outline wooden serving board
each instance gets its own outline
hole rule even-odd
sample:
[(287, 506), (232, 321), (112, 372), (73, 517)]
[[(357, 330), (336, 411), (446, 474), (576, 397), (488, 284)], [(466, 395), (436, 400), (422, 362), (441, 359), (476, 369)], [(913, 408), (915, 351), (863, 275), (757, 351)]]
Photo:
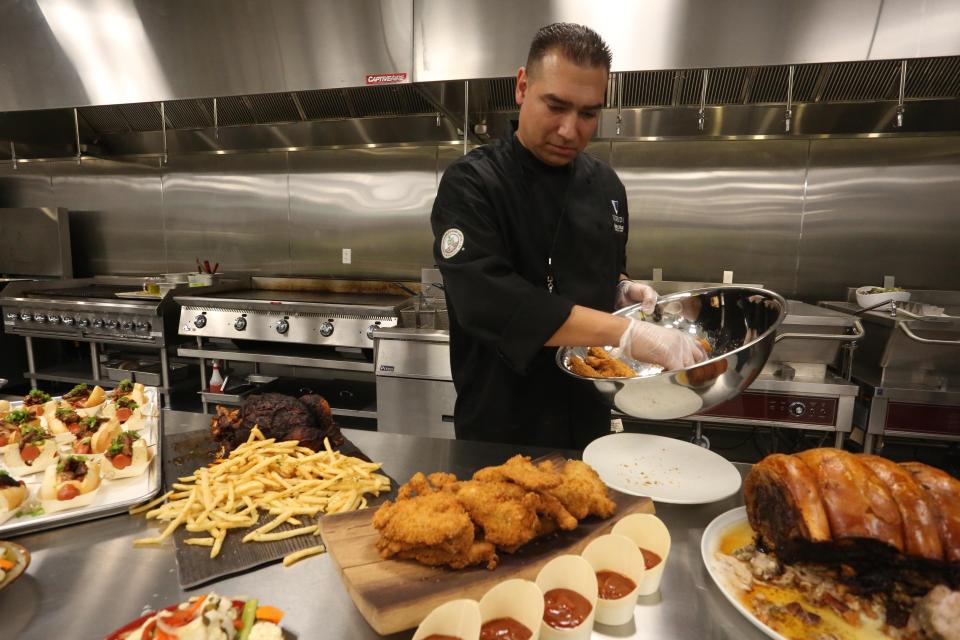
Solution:
[(542, 567), (551, 559), (562, 554), (578, 554), (594, 539), (609, 532), (618, 519), (632, 513), (654, 513), (654, 504), (649, 498), (629, 495), (611, 490), (611, 497), (617, 502), (617, 510), (614, 516), (606, 520), (590, 517), (582, 521), (575, 530), (562, 532), (529, 543), (513, 554), (498, 552), (499, 563), (495, 570), (488, 570), (481, 565), (460, 570), (425, 566), (411, 560), (382, 559), (374, 545), (379, 535), (372, 525), (375, 508), (328, 516), (320, 520), (321, 534), (329, 554), (338, 567), (348, 592), (362, 615), (377, 633), (385, 635), (415, 627), (436, 607), (449, 600), (460, 598), (479, 599), (494, 585), (511, 578), (534, 579)]

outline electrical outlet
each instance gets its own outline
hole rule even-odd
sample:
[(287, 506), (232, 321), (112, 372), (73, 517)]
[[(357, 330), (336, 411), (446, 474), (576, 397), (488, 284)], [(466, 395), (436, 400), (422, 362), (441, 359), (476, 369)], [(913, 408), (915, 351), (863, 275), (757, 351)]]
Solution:
[(347, 248), (342, 248), (342, 264), (351, 264), (352, 260), (352, 253), (351, 249)]

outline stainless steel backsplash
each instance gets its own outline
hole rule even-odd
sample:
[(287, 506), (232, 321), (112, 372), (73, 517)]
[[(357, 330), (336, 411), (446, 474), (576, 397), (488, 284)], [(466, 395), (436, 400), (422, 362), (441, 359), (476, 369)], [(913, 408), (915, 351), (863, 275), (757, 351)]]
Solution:
[[(653, 268), (662, 268), (664, 279), (718, 281), (724, 270), (732, 270), (736, 281), (761, 283), (788, 296), (809, 300), (842, 298), (846, 286), (879, 283), (885, 274), (896, 276), (898, 286), (960, 290), (960, 224), (960, 137), (904, 137), (900, 138), (727, 141), (669, 141), (594, 143), (589, 150), (612, 164), (627, 187), (631, 219), (628, 267), (634, 277), (649, 278)], [(424, 146), (241, 154), (171, 156), (168, 165), (97, 160), (21, 163), (18, 170), (0, 165), (0, 207), (62, 206), (70, 210), (76, 270), (79, 274), (122, 274), (192, 270), (197, 257), (221, 263), (221, 269), (271, 273), (419, 279), (421, 268), (432, 264), (429, 216), (439, 174), (463, 152), (461, 147)], [(352, 263), (343, 264), (342, 249), (351, 249)]]

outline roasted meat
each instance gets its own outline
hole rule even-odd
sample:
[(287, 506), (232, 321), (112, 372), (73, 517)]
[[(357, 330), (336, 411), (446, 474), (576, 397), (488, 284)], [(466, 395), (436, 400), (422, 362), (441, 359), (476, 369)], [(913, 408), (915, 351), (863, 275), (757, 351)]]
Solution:
[(773, 454), (754, 466), (744, 483), (744, 497), (748, 518), (762, 548), (773, 551), (782, 562), (810, 562), (843, 566), (851, 582), (862, 592), (889, 592), (890, 584), (900, 584), (909, 591), (923, 593), (941, 582), (957, 587), (960, 576), (960, 481), (939, 470), (914, 462), (899, 465), (877, 456), (856, 455), (835, 449), (814, 449), (794, 455)]
[(281, 440), (297, 440), (304, 446), (317, 450), (323, 447), (324, 438), (329, 438), (333, 447), (343, 444), (343, 438), (334, 422), (329, 405), (323, 397), (315, 394), (304, 395), (300, 399), (276, 392), (250, 396), (239, 408), (229, 409), (218, 405), (211, 421), (211, 431), (214, 439), (229, 451), (246, 441), (253, 427), (257, 425), (266, 437)]

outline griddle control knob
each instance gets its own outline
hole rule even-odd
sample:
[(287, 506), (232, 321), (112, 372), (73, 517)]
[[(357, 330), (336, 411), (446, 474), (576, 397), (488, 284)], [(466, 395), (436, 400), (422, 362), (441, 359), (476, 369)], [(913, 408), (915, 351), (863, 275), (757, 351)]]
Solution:
[(321, 335), (324, 337), (329, 337), (333, 334), (334, 330), (334, 324), (328, 321), (324, 321), (321, 325), (319, 330)]
[(105, 325), (103, 320), (98, 318), (93, 321), (93, 327), (96, 328), (101, 328)]
[(12, 322), (16, 320), (18, 316), (15, 312), (9, 312), (5, 314), (5, 316), (6, 320)]
[(121, 324), (121, 329), (125, 331), (130, 331), (133, 327), (133, 323), (130, 321), (123, 321)]
[(45, 323), (47, 320), (47, 316), (41, 313), (36, 313), (33, 317), (34, 321), (41, 323)]
[(57, 315), (51, 314), (48, 318), (48, 319), (50, 323), (55, 325), (59, 324), (61, 320), (59, 316)]
[(194, 325), (198, 328), (203, 328), (207, 324), (207, 320), (206, 316), (201, 314), (196, 316), (194, 320)]
[(234, 326), (235, 330), (239, 331), (243, 331), (246, 329), (247, 323), (246, 319), (243, 317), (239, 317), (234, 321)]
[(63, 316), (62, 321), (65, 326), (72, 326), (74, 325), (76, 321), (74, 317), (70, 316)]
[(281, 319), (276, 326), (276, 330), (278, 334), (286, 334), (289, 329), (289, 322), (285, 319)]
[(29, 322), (33, 320), (33, 316), (29, 313), (28, 312), (24, 312), (19, 315), (22, 322)]
[(107, 320), (105, 323), (106, 327), (110, 329), (115, 329), (117, 328), (119, 324), (117, 320), (116, 320), (110, 319), (112, 320)]
[(136, 329), (143, 332), (150, 331), (152, 327), (150, 322), (141, 321), (136, 323)]
[(807, 406), (802, 402), (796, 401), (789, 404), (788, 410), (791, 415), (795, 417), (801, 417), (805, 415), (807, 411)]
[(82, 318), (77, 320), (77, 323), (79, 327), (84, 328), (88, 327), (90, 324), (90, 320), (86, 318)]

